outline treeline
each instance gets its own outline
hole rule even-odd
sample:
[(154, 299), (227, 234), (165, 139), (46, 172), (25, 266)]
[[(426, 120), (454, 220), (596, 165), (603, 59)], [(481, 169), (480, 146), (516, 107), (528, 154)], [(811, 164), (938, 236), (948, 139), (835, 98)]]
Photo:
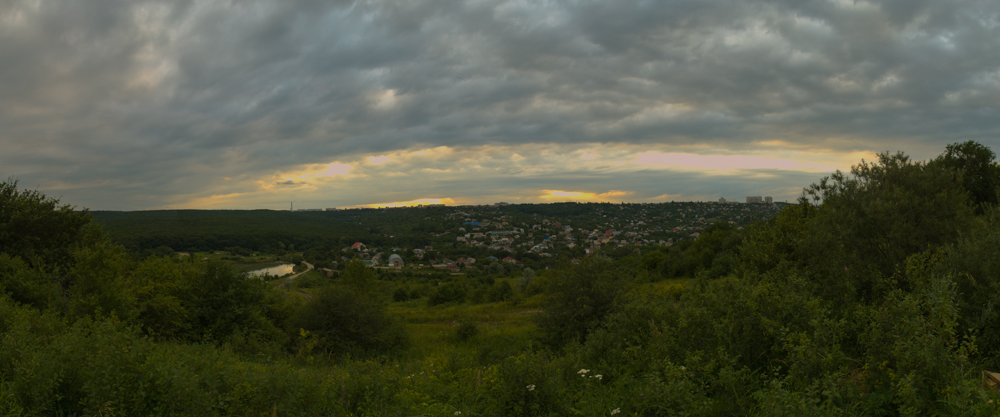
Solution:
[(355, 239), (370, 238), (370, 232), (354, 222), (334, 215), (335, 212), (295, 212), (264, 210), (156, 210), (152, 211), (122, 212), (97, 211), (91, 213), (93, 220), (101, 225), (117, 241), (134, 251), (150, 250), (160, 247), (167, 247), (179, 251), (206, 251), (237, 247), (255, 251), (272, 253), (288, 245), (293, 245), (303, 248), (314, 246), (339, 247), (353, 243)]

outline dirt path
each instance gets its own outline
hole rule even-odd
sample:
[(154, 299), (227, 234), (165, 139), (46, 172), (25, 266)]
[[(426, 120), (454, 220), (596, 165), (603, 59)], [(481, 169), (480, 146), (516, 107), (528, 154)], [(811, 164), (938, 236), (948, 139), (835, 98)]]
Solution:
[[(285, 281), (279, 286), (285, 288), (289, 287), (294, 279), (314, 269), (313, 265), (307, 262), (303, 261), (303, 264), (307, 265), (307, 270), (304, 271), (297, 274), (292, 275), (286, 278)], [(301, 293), (301, 291), (297, 291)]]

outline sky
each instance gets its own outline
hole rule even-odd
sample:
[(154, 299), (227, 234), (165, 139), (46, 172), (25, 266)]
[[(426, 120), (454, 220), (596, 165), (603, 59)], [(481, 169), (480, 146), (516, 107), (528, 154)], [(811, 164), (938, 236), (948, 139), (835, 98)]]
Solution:
[(884, 152), (903, 151), (917, 160), (940, 155), (946, 144), (974, 140), (1000, 151), (1000, 2), (993, 0), (682, 0), (520, 1), (490, 0), (206, 0), (0, 0), (0, 176), (78, 207), (94, 210), (206, 209), (295, 209), (444, 203), (449, 205), (578, 201), (638, 202), (744, 200), (746, 196), (773, 196), (776, 201), (794, 201), (808, 184)]

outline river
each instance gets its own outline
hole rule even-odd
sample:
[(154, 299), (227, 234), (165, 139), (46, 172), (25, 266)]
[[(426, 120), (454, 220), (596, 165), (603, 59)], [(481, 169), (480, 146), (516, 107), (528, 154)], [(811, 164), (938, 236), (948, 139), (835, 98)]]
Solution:
[(284, 264), (271, 267), (255, 270), (248, 271), (248, 275), (260, 275), (264, 274), (271, 275), (275, 275), (279, 277), (292, 273), (293, 271), (294, 264)]

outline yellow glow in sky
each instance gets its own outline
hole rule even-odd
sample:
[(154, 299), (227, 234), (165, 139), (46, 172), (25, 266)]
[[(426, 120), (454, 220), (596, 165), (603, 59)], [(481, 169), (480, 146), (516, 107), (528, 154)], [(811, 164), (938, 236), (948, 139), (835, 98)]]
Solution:
[(566, 191), (558, 190), (541, 190), (546, 193), (538, 198), (545, 199), (593, 199), (596, 195), (595, 193), (577, 192)]
[(385, 203), (368, 204), (364, 207), (374, 208), (389, 207), (407, 207), (431, 204), (445, 204), (447, 205), (456, 203), (453, 198), (425, 198), (423, 199), (418, 199), (409, 201)]
[[(700, 149), (642, 145), (596, 144), (584, 148), (543, 144), (503, 146), (496, 145), (419, 148), (374, 154), (342, 155), (340, 160), (300, 165), (288, 171), (274, 173), (263, 178), (242, 180), (248, 186), (238, 189), (240, 180), (234, 179), (207, 196), (191, 197), (188, 207), (254, 207), (257, 201), (264, 201), (270, 207), (277, 207), (276, 201), (299, 201), (319, 207), (400, 207), (426, 204), (476, 204), (493, 201), (546, 202), (578, 201), (587, 202), (717, 200), (706, 191), (694, 193), (679, 186), (652, 186), (648, 183), (615, 182), (598, 179), (585, 185), (563, 183), (557, 178), (564, 172), (598, 172), (610, 178), (620, 174), (639, 171), (690, 172), (727, 176), (740, 175), (742, 180), (753, 179), (771, 187), (791, 187), (779, 182), (784, 172), (828, 173), (838, 169), (845, 170), (862, 159), (872, 160), (869, 154), (858, 151), (850, 153), (821, 149), (788, 149), (783, 142), (766, 142), (763, 146), (779, 148), (749, 150), (736, 154), (709, 148)], [(463, 188), (454, 189), (442, 184), (463, 183), (473, 180), (473, 188), (488, 187), (475, 198), (454, 194), (463, 192)], [(537, 188), (515, 187), (522, 178), (547, 181)], [(452, 194), (453, 198), (426, 198), (404, 201), (394, 199)], [(792, 198), (797, 192), (775, 195), (782, 199)], [(504, 178), (506, 182), (490, 181), (497, 178)], [(244, 194), (230, 194), (239, 189)], [(474, 181), (482, 177), (482, 184)]]
[(597, 193), (573, 191), (555, 190), (541, 190), (544, 194), (538, 197), (539, 198), (545, 200), (555, 200), (559, 201), (572, 200), (594, 200), (599, 201), (606, 200), (612, 197), (621, 197), (633, 194), (631, 191), (622, 191), (614, 190), (603, 193)]

